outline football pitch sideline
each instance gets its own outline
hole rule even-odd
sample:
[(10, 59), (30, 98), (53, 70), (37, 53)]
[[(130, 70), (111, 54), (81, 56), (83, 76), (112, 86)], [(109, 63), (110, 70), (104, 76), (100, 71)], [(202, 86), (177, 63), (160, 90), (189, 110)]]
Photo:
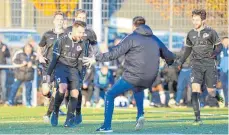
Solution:
[[(228, 108), (207, 108), (201, 109), (201, 115), (204, 125), (198, 126), (193, 126), (192, 123), (194, 119), (193, 112), (192, 108), (180, 108), (176, 109), (168, 108), (145, 108), (145, 120), (146, 118), (144, 129), (140, 131), (134, 131), (136, 112), (136, 108), (115, 108), (115, 112), (114, 112), (112, 128), (114, 132), (108, 134), (228, 134)], [(59, 116), (59, 124), (57, 127), (53, 127), (48, 123), (44, 123), (42, 117), (48, 108), (46, 107), (27, 108), (22, 106), (12, 107), (6, 107), (0, 106), (0, 134), (104, 134), (94, 131), (100, 126), (103, 121), (103, 108), (100, 109), (96, 108), (83, 108), (82, 112), (83, 116), (83, 123), (75, 128), (67, 128), (63, 127), (64, 121), (67, 116)]]

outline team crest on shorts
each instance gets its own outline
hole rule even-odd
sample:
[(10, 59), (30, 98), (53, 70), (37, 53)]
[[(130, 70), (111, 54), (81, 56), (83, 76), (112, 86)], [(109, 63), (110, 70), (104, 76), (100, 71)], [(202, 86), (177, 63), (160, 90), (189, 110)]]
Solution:
[(59, 77), (57, 80), (57, 83), (60, 83), (61, 79)]

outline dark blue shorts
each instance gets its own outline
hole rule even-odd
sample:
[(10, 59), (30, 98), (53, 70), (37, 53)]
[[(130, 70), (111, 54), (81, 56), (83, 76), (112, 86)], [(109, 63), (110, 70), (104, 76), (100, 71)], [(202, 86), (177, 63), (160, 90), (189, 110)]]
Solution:
[(66, 83), (68, 86), (68, 90), (70, 90), (70, 91), (74, 89), (80, 90), (80, 78), (78, 69), (76, 68), (69, 67), (65, 65), (61, 64), (57, 64), (55, 70), (55, 80), (57, 84), (64, 83)]
[[(48, 63), (44, 65), (43, 63), (42, 68), (42, 83), (47, 83), (47, 73), (48, 67), (47, 66), (49, 63)], [(50, 77), (50, 82), (53, 82), (55, 80), (54, 75), (54, 73), (52, 73)]]

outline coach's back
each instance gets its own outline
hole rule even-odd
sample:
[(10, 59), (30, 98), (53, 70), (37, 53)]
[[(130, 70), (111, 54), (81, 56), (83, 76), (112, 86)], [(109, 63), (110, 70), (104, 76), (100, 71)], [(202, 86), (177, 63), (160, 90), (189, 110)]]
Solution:
[[(172, 61), (174, 58), (173, 54), (169, 51), (157, 37), (153, 35), (153, 33), (149, 26), (145, 25), (140, 25), (136, 30), (121, 41), (120, 44), (112, 48), (111, 52), (106, 53), (102, 54), (96, 56), (96, 60), (101, 61), (107, 61), (115, 59), (121, 56), (121, 55), (125, 55), (124, 71), (123, 76), (124, 79), (135, 86), (140, 87), (146, 88), (151, 87), (151, 86), (157, 75), (159, 66), (159, 59), (160, 55), (165, 58), (166, 57), (166, 61)], [(172, 58), (167, 58), (167, 57), (171, 57)]]

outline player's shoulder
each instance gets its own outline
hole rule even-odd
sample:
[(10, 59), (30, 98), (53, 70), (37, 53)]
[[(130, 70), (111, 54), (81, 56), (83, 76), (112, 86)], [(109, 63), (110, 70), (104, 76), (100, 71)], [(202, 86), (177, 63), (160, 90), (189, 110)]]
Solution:
[(65, 33), (57, 39), (58, 42), (66, 40), (68, 37), (68, 33)]
[(54, 34), (53, 30), (51, 29), (45, 32), (44, 33), (44, 34), (42, 35), (47, 36)]
[(204, 32), (215, 33), (216, 32), (214, 28), (213, 30), (213, 28), (209, 26), (205, 26), (204, 30), (206, 31)]
[(94, 32), (94, 30), (90, 27), (86, 27), (85, 31), (88, 32)]
[(96, 36), (96, 34), (92, 28), (87, 27), (85, 30), (85, 32), (87, 35), (88, 36)]
[(66, 33), (72, 32), (72, 26), (68, 26), (65, 30), (65, 34)]
[(23, 49), (25, 48), (21, 48), (17, 50), (14, 52), (15, 57), (16, 56), (18, 56), (24, 54), (24, 53)]
[(189, 35), (195, 33), (195, 31), (196, 30), (192, 29), (186, 34)]

